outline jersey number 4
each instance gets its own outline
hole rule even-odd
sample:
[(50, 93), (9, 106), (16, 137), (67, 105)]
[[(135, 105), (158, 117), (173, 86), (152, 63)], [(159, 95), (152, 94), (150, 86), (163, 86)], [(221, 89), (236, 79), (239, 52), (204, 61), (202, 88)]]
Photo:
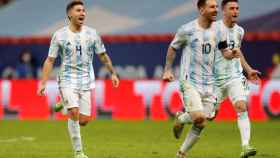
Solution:
[(76, 48), (76, 53), (81, 56), (82, 54), (82, 49), (81, 45), (77, 45)]

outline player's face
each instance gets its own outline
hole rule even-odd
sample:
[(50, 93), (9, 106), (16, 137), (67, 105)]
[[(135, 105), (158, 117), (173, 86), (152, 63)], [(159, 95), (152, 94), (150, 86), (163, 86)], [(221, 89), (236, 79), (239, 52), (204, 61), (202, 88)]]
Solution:
[(216, 21), (218, 12), (218, 6), (216, 0), (207, 0), (206, 4), (200, 9), (201, 15), (205, 17), (210, 21)]
[(226, 4), (223, 9), (223, 13), (224, 17), (233, 22), (236, 23), (239, 15), (239, 7), (238, 3), (234, 2), (230, 2)]
[(69, 15), (68, 15), (70, 18), (71, 23), (75, 24), (76, 25), (83, 25), (84, 23), (85, 18), (86, 14), (85, 9), (83, 5), (76, 5), (69, 11)]

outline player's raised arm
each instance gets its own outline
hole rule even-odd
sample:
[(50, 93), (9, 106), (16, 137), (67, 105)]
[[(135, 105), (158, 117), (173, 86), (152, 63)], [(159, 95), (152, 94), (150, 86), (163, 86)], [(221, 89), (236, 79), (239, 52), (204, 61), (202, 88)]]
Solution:
[(112, 64), (112, 62), (110, 58), (106, 52), (104, 52), (99, 54), (98, 55), (98, 56), (101, 62), (105, 65), (107, 69), (111, 74), (111, 79), (114, 87), (118, 87), (119, 83), (119, 79), (115, 70)]

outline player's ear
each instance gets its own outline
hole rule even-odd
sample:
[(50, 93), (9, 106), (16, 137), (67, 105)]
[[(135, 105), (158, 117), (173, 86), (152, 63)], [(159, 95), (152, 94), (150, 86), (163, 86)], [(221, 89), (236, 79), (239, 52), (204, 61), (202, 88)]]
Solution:
[(73, 16), (69, 15), (70, 13), (70, 9), (67, 13), (67, 16), (70, 21), (72, 17)]
[(204, 9), (205, 8), (201, 7), (199, 9), (200, 14), (203, 15), (204, 13)]

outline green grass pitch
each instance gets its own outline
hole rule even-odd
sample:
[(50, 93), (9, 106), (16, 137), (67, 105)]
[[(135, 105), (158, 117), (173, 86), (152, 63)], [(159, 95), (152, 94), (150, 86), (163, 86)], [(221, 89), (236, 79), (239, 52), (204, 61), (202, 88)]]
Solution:
[[(82, 134), (85, 153), (91, 158), (175, 158), (175, 154), (184, 139), (176, 140), (172, 134), (172, 121), (160, 122), (147, 121), (133, 122), (125, 122), (106, 120), (97, 120), (91, 122), (88, 126), (82, 128)], [(73, 158), (72, 150), (67, 131), (67, 122), (63, 121), (30, 121), (2, 120), (0, 123), (0, 158)], [(214, 122), (208, 124), (199, 141), (190, 152), (188, 158), (238, 158), (240, 153), (240, 139), (239, 132), (237, 128), (236, 122)], [(271, 121), (260, 123), (252, 122), (252, 136), (251, 143), (258, 148), (258, 154), (253, 158), (280, 158), (280, 121)], [(186, 126), (184, 136), (188, 130), (189, 126)]]

